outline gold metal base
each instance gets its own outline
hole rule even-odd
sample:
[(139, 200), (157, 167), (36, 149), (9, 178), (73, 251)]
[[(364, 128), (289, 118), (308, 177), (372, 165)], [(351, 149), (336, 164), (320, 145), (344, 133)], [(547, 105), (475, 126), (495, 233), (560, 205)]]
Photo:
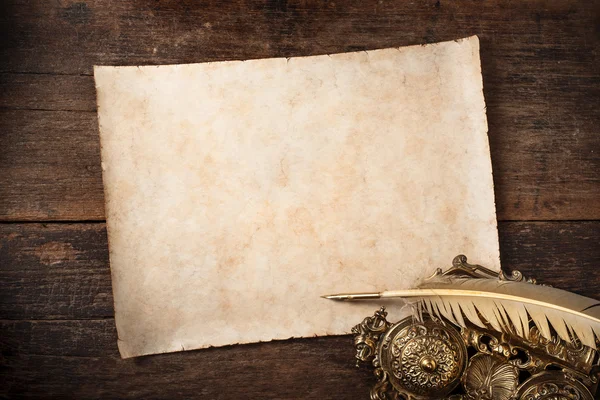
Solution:
[[(371, 400), (415, 400), (436, 399), (459, 400), (592, 400), (600, 398), (591, 393), (597, 393), (600, 374), (600, 355), (597, 351), (576, 341), (568, 343), (556, 337), (551, 340), (544, 338), (532, 323), (528, 340), (516, 336), (473, 326), (463, 328), (426, 314), (421, 321), (412, 316), (393, 324), (386, 320), (387, 313), (383, 307), (371, 317), (366, 318), (353, 329), (357, 363), (372, 363), (378, 382), (371, 391)], [(524, 278), (518, 271), (509, 276), (498, 274), (481, 266), (468, 264), (465, 256), (457, 256), (453, 262), (453, 267), (444, 273), (478, 278), (525, 281), (535, 284), (534, 280)]]

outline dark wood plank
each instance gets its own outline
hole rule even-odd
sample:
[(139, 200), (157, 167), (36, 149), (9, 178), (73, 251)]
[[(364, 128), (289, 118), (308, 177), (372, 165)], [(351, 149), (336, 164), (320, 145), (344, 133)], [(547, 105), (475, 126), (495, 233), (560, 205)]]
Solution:
[[(20, 354), (5, 351), (2, 364), (3, 383), (0, 387), (0, 397), (15, 398), (198, 398), (223, 399), (368, 399), (369, 388), (375, 383), (372, 373), (365, 368), (358, 369), (354, 367), (352, 339), (348, 336), (320, 338), (235, 346), (222, 348), (121, 360), (112, 348), (99, 349), (96, 356), (76, 355), (83, 352), (75, 342), (88, 343), (96, 339), (108, 343), (117, 339), (109, 323), (103, 324), (89, 321), (55, 322), (34, 327), (37, 323), (23, 323), (18, 327), (9, 323), (0, 324), (11, 335), (27, 335), (40, 344), (42, 354), (36, 354), (34, 344), (30, 348), (31, 352)], [(72, 355), (59, 356), (44, 354), (52, 350), (45, 347), (44, 330), (53, 335), (69, 338)], [(19, 345), (24, 341), (15, 338)]]
[(28, 74), (2, 73), (0, 77), (0, 109), (23, 110), (83, 111), (96, 112), (96, 102), (93, 76), (58, 75), (54, 74)]
[(0, 292), (0, 319), (52, 319), (101, 318), (113, 316), (113, 303), (108, 260), (107, 238), (104, 224), (0, 224), (0, 281), (2, 285)]
[(502, 266), (505, 271), (519, 270), (527, 276), (537, 278), (538, 282), (550, 285), (586, 296), (600, 300), (600, 233), (600, 221), (574, 222), (499, 223), (499, 229), (500, 247)]
[(68, 219), (91, 220), (104, 218), (102, 178), (96, 116), (92, 113), (9, 110), (2, 110), (0, 116), (0, 220), (57, 220)]
[(101, 357), (120, 358), (116, 345), (117, 335), (114, 319), (109, 317), (105, 319), (89, 320), (0, 320), (2, 354), (5, 356), (26, 355), (68, 357)]
[(188, 0), (176, 2), (141, 0), (126, 2), (116, 0), (56, 1), (52, 2), (13, 0), (4, 3), (4, 12), (0, 18), (1, 40), (0, 69), (5, 72), (57, 73), (64, 74), (91, 74), (93, 64), (159, 64), (317, 54), (425, 43), (478, 34), (496, 49), (496, 54), (508, 57), (508, 73), (515, 73), (519, 69), (540, 75), (552, 71), (569, 76), (588, 69), (590, 60), (595, 58), (594, 49), (597, 38), (594, 27), (596, 6), (594, 2), (561, 0), (538, 0), (526, 2), (503, 0), (474, 3), (470, 0), (405, 2), (381, 2), (377, 0), (329, 1), (302, 0), (203, 2)]
[[(240, 398), (291, 399), (365, 399), (374, 380), (369, 370), (354, 368), (351, 338), (347, 336), (292, 340), (218, 348), (121, 360), (116, 347), (117, 338), (113, 320), (104, 224), (0, 224), (0, 281), (5, 282), (0, 301), (0, 366), (1, 374), (0, 397), (21, 398), (129, 398), (202, 397), (222, 399)], [(600, 221), (594, 222), (508, 222), (500, 224), (502, 259), (506, 269), (519, 269), (541, 281), (599, 299), (600, 271), (596, 268), (600, 261)], [(61, 317), (68, 319), (35, 320)]]
[[(87, 224), (0, 224), (0, 281), (4, 283), (0, 296), (0, 319), (91, 319), (111, 317), (113, 313), (105, 227), (102, 223)], [(600, 221), (590, 222), (500, 222), (501, 255), (504, 268), (508, 270), (517, 269), (546, 283), (592, 297), (599, 298), (600, 272)]]
[[(337, 2), (305, 0), (215, 2), (134, 0), (42, 1), (10, 0), (2, 3), (0, 17), (0, 221), (100, 220), (104, 218), (92, 68), (92, 64), (159, 64), (319, 54), (426, 43), (477, 34), (481, 37), (483, 70), (499, 220), (600, 219), (600, 136), (598, 38), (598, 4), (594, 2), (559, 0), (473, 2), (469, 0), (408, 2), (383, 2), (376, 0)], [(172, 397), (364, 399), (374, 381), (369, 371), (354, 369), (349, 337), (334, 337), (256, 344), (121, 360), (117, 354), (105, 228), (103, 223), (65, 224), (11, 224), (0, 224), (0, 398), (168, 398)], [(501, 222), (499, 226), (503, 266), (537, 277), (540, 281), (600, 299), (600, 221), (584, 222)]]
[[(157, 64), (319, 54), (424, 43), (478, 34), (481, 39), (483, 69), (499, 220), (573, 220), (600, 219), (600, 137), (596, 133), (600, 120), (596, 105), (600, 103), (600, 79), (598, 58), (597, 7), (594, 2), (538, 0), (518, 3), (502, 0), (480, 3), (464, 0), (449, 2), (384, 2), (369, 0), (341, 3), (309, 1), (272, 1), (216, 3), (97, 0), (84, 2), (39, 2), (9, 1), (0, 17), (0, 71), (13, 72), (0, 75), (0, 107), (11, 110), (24, 109), (95, 111), (92, 64)], [(77, 140), (70, 129), (87, 118), (75, 115), (9, 111), (0, 115), (1, 174), (0, 220), (103, 220), (101, 180), (97, 159), (98, 145), (94, 117), (89, 114), (89, 125)], [(27, 160), (33, 148), (38, 163), (21, 163), (15, 160)], [(54, 151), (41, 152), (47, 143), (55, 143)], [(88, 153), (74, 151), (73, 139)], [(60, 177), (49, 185), (50, 176)]]
[[(33, 75), (19, 75), (4, 84), (11, 96), (0, 96), (0, 104), (10, 109), (0, 110), (0, 146), (3, 150), (0, 156), (0, 193), (0, 220), (100, 220), (104, 218), (102, 183), (92, 77)], [(489, 132), (496, 190), (498, 216), (499, 220), (600, 219), (600, 139), (595, 128), (600, 125), (600, 115), (590, 105), (586, 87), (573, 85), (570, 91), (561, 91), (558, 84), (552, 96), (563, 105), (557, 117), (547, 118), (539, 114), (546, 106), (541, 99), (536, 99), (537, 86), (530, 87), (520, 96), (491, 82), (487, 87)], [(56, 91), (57, 85), (66, 88), (67, 93), (79, 93), (78, 97), (64, 97)], [(61, 111), (68, 109), (91, 112), (85, 113)], [(22, 110), (36, 106), (38, 110)], [(521, 90), (528, 86), (521, 83)]]
[[(433, 42), (475, 34), (481, 37), (483, 70), (497, 198), (498, 217), (502, 220), (531, 220), (600, 219), (600, 142), (595, 128), (600, 125), (600, 115), (596, 109), (600, 99), (598, 43), (594, 2), (556, 1), (511, 2), (502, 0), (475, 4), (466, 0), (451, 2), (384, 2), (369, 0), (342, 3), (307, 1), (277, 1), (216, 3), (97, 0), (84, 2), (7, 2), (1, 20), (0, 70), (9, 72), (0, 76), (0, 108), (25, 109), (95, 111), (92, 64), (157, 64), (319, 54)], [(73, 114), (11, 113), (0, 115), (0, 127), (4, 132), (0, 144), (9, 154), (0, 155), (0, 168), (7, 173), (0, 180), (0, 220), (82, 220), (103, 218), (101, 180), (98, 165), (96, 128), (91, 115), (80, 140), (89, 139), (83, 146), (95, 155), (81, 154), (73, 150), (71, 127), (86, 118)], [(32, 164), (14, 160), (27, 160), (32, 147), (40, 162)], [(48, 142), (56, 143), (54, 151), (41, 151)], [(48, 186), (50, 175), (60, 177)]]

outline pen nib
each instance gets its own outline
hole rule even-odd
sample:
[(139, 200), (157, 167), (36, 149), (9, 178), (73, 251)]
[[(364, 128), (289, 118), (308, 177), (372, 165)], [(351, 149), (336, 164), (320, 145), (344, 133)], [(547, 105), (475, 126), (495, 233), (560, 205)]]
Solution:
[(322, 298), (339, 301), (365, 300), (375, 299), (379, 299), (381, 297), (379, 293), (347, 293), (345, 294), (335, 294), (325, 295), (321, 296)]
[(326, 295), (320, 296), (325, 299), (336, 300), (340, 301), (348, 299), (348, 296), (344, 295), (334, 294), (330, 294), (332, 295)]

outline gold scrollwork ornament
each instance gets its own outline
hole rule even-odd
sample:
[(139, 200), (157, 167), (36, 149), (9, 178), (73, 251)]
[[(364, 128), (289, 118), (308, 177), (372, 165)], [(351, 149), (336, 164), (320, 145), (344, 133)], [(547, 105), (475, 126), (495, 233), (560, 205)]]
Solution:
[(522, 384), (516, 397), (519, 400), (592, 400), (594, 399), (591, 393), (582, 383), (561, 371), (550, 371), (541, 373), (530, 378)]
[(462, 379), (464, 390), (466, 395), (469, 400), (508, 400), (512, 399), (518, 384), (518, 379), (519, 373), (516, 367), (500, 357), (487, 354), (479, 353), (471, 358), (467, 370)]
[(394, 325), (381, 338), (378, 353), (380, 366), (387, 375), (392, 386), (401, 394), (409, 394), (415, 399), (442, 398), (451, 392), (460, 382), (460, 378), (466, 367), (467, 349), (458, 332), (453, 328), (431, 320), (416, 322), (409, 317)]
[[(386, 320), (387, 313), (383, 307), (373, 315), (351, 329), (355, 336), (356, 359), (360, 362), (372, 362), (378, 382), (371, 392), (371, 400), (423, 400), (427, 399), (446, 400), (594, 400), (600, 384), (600, 353), (594, 348), (585, 346), (575, 337), (568, 343), (554, 335), (549, 339), (544, 338), (532, 322), (529, 327), (529, 334), (524, 338), (508, 332), (499, 332), (488, 325), (484, 328), (470, 324), (460, 327), (449, 321), (440, 319), (425, 313), (417, 318), (409, 317), (393, 324)], [(508, 275), (491, 271), (481, 266), (468, 264), (465, 256), (459, 256), (454, 259), (452, 268), (445, 272), (438, 271), (437, 274), (507, 281), (514, 280), (535, 284), (535, 280), (516, 272)]]

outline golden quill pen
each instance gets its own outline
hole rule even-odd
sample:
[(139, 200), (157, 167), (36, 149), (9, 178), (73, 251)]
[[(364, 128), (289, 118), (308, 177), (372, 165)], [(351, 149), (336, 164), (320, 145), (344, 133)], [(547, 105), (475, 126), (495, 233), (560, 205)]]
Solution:
[(550, 325), (559, 337), (569, 343), (576, 339), (586, 346), (596, 349), (596, 338), (600, 343), (600, 305), (599, 301), (556, 288), (520, 282), (435, 275), (414, 289), (385, 291), (377, 293), (347, 293), (322, 296), (328, 299), (346, 301), (393, 298), (403, 298), (408, 303), (414, 305), (419, 316), (425, 311), (432, 315), (445, 318), (456, 325), (466, 328), (465, 319), (484, 329), (487, 323), (497, 331), (513, 334), (528, 340), (530, 320), (536, 325), (542, 335), (549, 340), (553, 339)]

